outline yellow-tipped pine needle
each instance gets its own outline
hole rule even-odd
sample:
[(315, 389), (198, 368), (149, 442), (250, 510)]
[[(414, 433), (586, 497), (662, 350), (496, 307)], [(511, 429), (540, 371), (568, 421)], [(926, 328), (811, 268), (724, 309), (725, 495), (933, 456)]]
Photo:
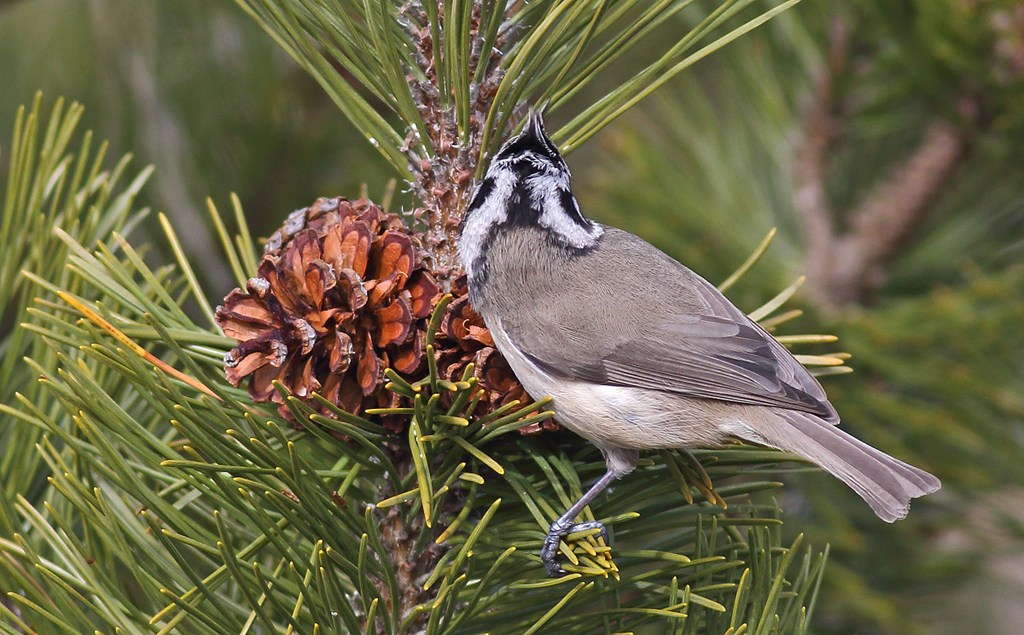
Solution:
[(194, 378), (172, 367), (153, 355), (114, 326), (97, 313), (73, 296), (60, 290), (57, 294), (66, 302), (72, 306), (92, 322), (104, 330), (118, 341), (125, 345), (133, 352), (164, 372), (194, 388), (213, 397), (220, 399), (212, 390)]
[(595, 548), (589, 542), (585, 541), (580, 541), (574, 545), (587, 552), (588, 555), (597, 557), (597, 552)]
[(826, 343), (831, 343), (836, 341), (840, 338), (834, 335), (824, 335), (811, 334), (807, 335), (776, 336), (776, 340), (784, 344), (803, 344)]
[(559, 541), (559, 551), (574, 565), (579, 565), (579, 560), (569, 547), (564, 541)]
[(690, 488), (689, 480), (676, 461), (668, 451), (662, 451), (663, 459), (667, 467), (674, 477), (681, 482), (681, 491), (688, 505), (690, 505), (694, 502)]
[(748, 259), (732, 274), (718, 286), (718, 290), (723, 293), (732, 286), (748, 271), (754, 266), (767, 250), (771, 243), (777, 232), (777, 228), (772, 228)]
[(566, 536), (566, 541), (571, 543), (575, 542), (579, 542), (591, 537), (599, 535), (602, 531), (598, 528), (594, 528), (579, 532), (571, 533)]
[(702, 483), (709, 489), (713, 489), (713, 484), (709, 476), (700, 462), (693, 454), (692, 452), (685, 448), (681, 449), (682, 457), (684, 457), (691, 468), (699, 478)]
[(843, 365), (844, 360), (837, 355), (833, 356), (817, 355), (795, 355), (795, 359), (804, 365), (831, 366)]
[(582, 565), (596, 568), (602, 570), (610, 570), (612, 566), (610, 560), (606, 558), (599, 559), (596, 561), (586, 556), (580, 556), (579, 559)]
[[(686, 461), (682, 467), (681, 472), (685, 481), (688, 483), (692, 482), (695, 487), (702, 493), (709, 502), (723, 509), (727, 509), (727, 504), (717, 493), (714, 489), (712, 482), (709, 476), (698, 459), (690, 452), (684, 448), (681, 452), (681, 455)], [(688, 502), (692, 502), (692, 497), (688, 497)]]
[(749, 318), (757, 323), (771, 314), (794, 295), (806, 280), (806, 276), (800, 276), (796, 281), (762, 306), (749, 314)]
[(450, 438), (457, 443), (461, 447), (471, 454), (500, 475), (505, 473), (504, 468), (492, 458), (478, 448), (459, 436), (454, 435)]
[(573, 573), (578, 573), (583, 575), (607, 577), (607, 571), (596, 566), (587, 566), (567, 564), (562, 566), (564, 570)]
[(420, 494), (419, 488), (407, 491), (397, 495), (382, 500), (374, 505), (378, 508), (386, 508), (417, 498)]
[(772, 318), (763, 320), (758, 323), (765, 329), (771, 331), (776, 326), (790, 320), (794, 319), (803, 315), (803, 311), (799, 309), (793, 309)]
[(582, 577), (579, 573), (571, 573), (570, 574), (559, 578), (548, 578), (533, 582), (520, 582), (512, 583), (509, 588), (524, 589), (533, 589), (550, 587), (576, 580)]

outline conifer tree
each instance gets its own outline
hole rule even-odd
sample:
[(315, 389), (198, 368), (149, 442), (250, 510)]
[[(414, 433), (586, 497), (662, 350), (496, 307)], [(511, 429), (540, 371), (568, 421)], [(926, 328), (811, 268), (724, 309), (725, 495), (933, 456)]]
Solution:
[[(599, 452), (549, 424), (542, 402), (521, 401), (461, 299), (453, 241), (473, 180), (531, 102), (568, 121), (553, 136), (570, 153), (677, 73), (787, 9), (793, 0), (756, 15), (740, 0), (711, 5), (680, 36), (678, 14), (689, 2), (409, 3), (308, 0), (244, 1), (240, 3), (318, 82), (403, 181), (411, 185), (419, 207), (398, 217), (390, 190), (376, 200), (327, 196), (292, 214), (259, 251), (236, 198), (232, 205), (233, 234), (212, 202), (208, 211), (240, 290), (224, 300), (207, 297), (196, 274), (202, 263), (184, 256), (170, 221), (159, 218), (175, 262), (152, 269), (130, 233), (147, 214), (132, 203), (151, 170), (130, 173), (128, 157), (111, 166), (88, 135), (74, 135), (81, 108), (57, 103), (47, 121), (40, 98), (17, 116), (4, 202), (1, 300), (13, 317), (3, 333), (2, 441), (5, 448), (0, 518), (3, 632), (91, 632), (612, 633), (647, 628), (683, 633), (798, 633), (807, 630), (828, 552), (807, 547), (801, 536), (783, 541), (780, 509), (761, 492), (780, 486), (762, 476), (794, 457), (746, 446), (695, 452), (701, 466), (674, 452), (662, 452), (594, 505), (614, 536), (611, 548), (590, 535), (575, 536), (563, 549), (571, 575), (549, 580), (535, 555), (548, 524), (603, 467)], [(346, 287), (345, 305), (369, 321), (333, 331), (320, 359), (293, 338), (260, 335), (327, 321), (333, 308), (284, 316), (258, 300), (281, 289), (314, 297), (317, 285), (288, 264), (312, 254), (334, 253), (360, 279)], [(642, 72), (595, 96), (592, 80), (653, 34), (667, 46)], [(770, 329), (791, 316), (778, 311), (796, 289), (792, 285), (750, 314)], [(843, 356), (825, 352), (800, 358), (823, 375), (845, 370)], [(767, 250), (771, 235), (721, 287), (728, 289)], [(831, 336), (788, 336), (788, 345), (828, 343)], [(245, 337), (238, 323), (256, 324)]]

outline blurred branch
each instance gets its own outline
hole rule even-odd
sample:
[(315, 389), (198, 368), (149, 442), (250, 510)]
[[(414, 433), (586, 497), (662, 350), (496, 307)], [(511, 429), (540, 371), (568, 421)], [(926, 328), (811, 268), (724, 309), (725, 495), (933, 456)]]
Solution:
[[(200, 215), (187, 194), (192, 189), (186, 172), (188, 159), (193, 154), (187, 150), (188, 141), (181, 123), (167, 107), (158, 87), (152, 61), (142, 52), (137, 50), (123, 54), (123, 62), (126, 68), (127, 85), (134, 99), (142, 124), (142, 145), (160, 161), (160, 176), (154, 183), (169, 214), (178, 220), (179, 233), (191, 253), (212, 255), (217, 253), (216, 244), (206, 228)], [(231, 279), (224, 262), (208, 256), (203, 263), (204, 274), (216, 288), (231, 288)]]
[(841, 18), (835, 18), (831, 26), (827, 65), (816, 82), (811, 105), (804, 123), (803, 137), (796, 152), (795, 178), (797, 185), (794, 206), (803, 224), (807, 252), (808, 290), (819, 303), (828, 307), (858, 302), (884, 282), (884, 264), (927, 211), (929, 204), (965, 155), (967, 144), (963, 133), (944, 118), (936, 117), (929, 123), (917, 148), (849, 214), (848, 228), (841, 233), (837, 232), (825, 188), (826, 175), (829, 165), (828, 157), (837, 125), (833, 118), (836, 79), (845, 71), (848, 58), (849, 32)]
[(841, 17), (832, 20), (830, 32), (830, 43), (826, 66), (815, 80), (811, 104), (804, 125), (803, 137), (796, 151), (795, 173), (796, 191), (794, 205), (803, 222), (804, 236), (808, 252), (807, 271), (813, 273), (809, 287), (814, 295), (818, 296), (819, 276), (826, 270), (834, 237), (830, 210), (824, 186), (828, 152), (833, 138), (832, 113), (835, 101), (834, 90), (835, 79), (846, 65), (848, 53), (849, 31)]
[(929, 125), (918, 148), (905, 162), (894, 169), (888, 181), (880, 185), (859, 207), (852, 217), (849, 231), (836, 243), (831, 274), (835, 285), (832, 297), (839, 302), (854, 301), (861, 294), (881, 285), (881, 268), (886, 259), (907, 236), (913, 227), (924, 215), (932, 199), (955, 169), (966, 150), (966, 144), (962, 134), (945, 119), (934, 119)]

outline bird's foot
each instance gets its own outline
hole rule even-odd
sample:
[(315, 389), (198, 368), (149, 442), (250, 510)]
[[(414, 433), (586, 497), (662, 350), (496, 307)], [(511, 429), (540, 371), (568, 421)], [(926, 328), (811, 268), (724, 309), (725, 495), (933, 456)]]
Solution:
[(545, 568), (551, 577), (561, 577), (569, 573), (557, 562), (556, 557), (560, 550), (560, 542), (569, 535), (599, 529), (598, 535), (603, 539), (605, 545), (609, 544), (608, 532), (602, 522), (596, 521), (591, 521), (579, 523), (563, 523), (560, 519), (552, 524), (547, 535), (544, 540), (540, 555)]

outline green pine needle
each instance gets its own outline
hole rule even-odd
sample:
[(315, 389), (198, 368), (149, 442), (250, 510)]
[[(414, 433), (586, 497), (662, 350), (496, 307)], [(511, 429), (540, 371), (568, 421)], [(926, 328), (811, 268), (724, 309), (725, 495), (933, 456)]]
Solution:
[[(11, 245), (34, 244), (66, 257), (66, 268), (29, 250), (2, 250), (5, 268), (30, 272), (3, 287), (24, 325), (2, 335), (5, 348), (31, 360), (5, 369), (4, 443), (26, 450), (3, 456), (0, 504), (0, 587), (12, 604), (0, 604), (3, 622), (40, 633), (83, 632), (100, 627), (112, 632), (236, 633), (262, 631), (489, 633), (626, 631), (659, 620), (674, 629), (724, 632), (729, 628), (794, 633), (805, 627), (820, 584), (825, 554), (780, 542), (777, 511), (753, 495), (779, 484), (758, 479), (756, 465), (791, 459), (782, 453), (743, 447), (695, 452), (729, 509), (685, 503), (672, 469), (662, 462), (641, 468), (600, 497), (583, 516), (602, 515), (613, 538), (609, 547), (589, 535), (573, 536), (565, 546), (580, 572), (560, 580), (548, 580), (537, 555), (547, 526), (604, 466), (599, 452), (586, 444), (562, 445), (553, 434), (522, 436), (521, 427), (548, 418), (547, 399), (479, 415), (480, 390), (469, 369), (459, 382), (441, 381), (434, 366), (417, 382), (388, 374), (391, 389), (414, 402), (411, 410), (388, 412), (408, 419), (404, 434), (395, 434), (371, 419), (343, 412), (319, 396), (305, 402), (275, 385), (297, 426), (226, 382), (218, 358), (233, 345), (207, 319), (197, 325), (179, 306), (174, 289), (202, 295), (182, 255), (172, 267), (152, 271), (124, 231), (134, 214), (130, 202), (141, 182), (116, 190), (112, 173), (84, 159), (62, 160), (78, 110), (58, 108), (42, 145), (38, 102), (20, 119), (3, 234)], [(252, 275), (255, 253), (243, 221), (236, 237), (217, 223), (236, 278)], [(33, 220), (43, 210), (53, 210), (54, 229), (37, 236)], [(87, 182), (92, 188), (36, 188), (37, 183)], [(432, 340), (447, 302), (442, 301), (430, 322)], [(702, 482), (697, 472), (677, 467), (692, 482)]]

